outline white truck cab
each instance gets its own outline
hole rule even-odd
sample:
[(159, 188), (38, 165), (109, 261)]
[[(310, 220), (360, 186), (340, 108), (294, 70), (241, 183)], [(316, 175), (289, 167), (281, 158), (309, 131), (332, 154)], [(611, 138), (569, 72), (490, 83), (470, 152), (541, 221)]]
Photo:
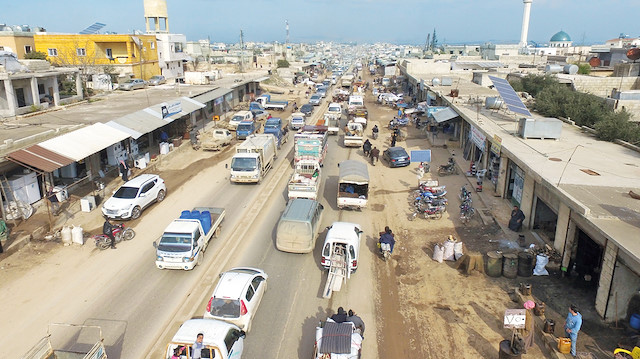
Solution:
[(193, 346), (195, 339), (199, 333), (203, 333), (203, 343), (204, 347), (201, 352), (201, 358), (232, 359), (241, 358), (243, 350), (243, 342), (246, 334), (235, 325), (222, 321), (211, 319), (192, 319), (183, 323), (167, 346), (163, 359), (171, 359), (176, 348), (185, 347), (180, 358), (185, 359), (193, 357)]
[(231, 130), (235, 131), (237, 127), (242, 121), (251, 120), (253, 119), (253, 114), (249, 111), (239, 111), (230, 119), (228, 125), (228, 129)]

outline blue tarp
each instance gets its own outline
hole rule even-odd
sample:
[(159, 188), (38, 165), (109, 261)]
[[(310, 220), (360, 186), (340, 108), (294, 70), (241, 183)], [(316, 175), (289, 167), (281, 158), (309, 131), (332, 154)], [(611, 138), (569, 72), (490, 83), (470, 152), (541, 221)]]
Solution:
[(412, 150), (410, 155), (411, 161), (412, 162), (431, 162), (431, 150)]

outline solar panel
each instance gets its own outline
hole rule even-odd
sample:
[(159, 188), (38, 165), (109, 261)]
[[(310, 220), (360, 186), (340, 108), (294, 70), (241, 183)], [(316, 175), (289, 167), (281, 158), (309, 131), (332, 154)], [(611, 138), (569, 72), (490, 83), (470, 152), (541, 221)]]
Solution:
[(530, 117), (532, 116), (528, 109), (522, 102), (520, 98), (510, 84), (504, 79), (492, 76), (488, 76), (492, 82), (510, 111), (524, 115)]
[(80, 34), (97, 34), (102, 28), (106, 26), (106, 24), (105, 24), (97, 22), (92, 25), (81, 31)]

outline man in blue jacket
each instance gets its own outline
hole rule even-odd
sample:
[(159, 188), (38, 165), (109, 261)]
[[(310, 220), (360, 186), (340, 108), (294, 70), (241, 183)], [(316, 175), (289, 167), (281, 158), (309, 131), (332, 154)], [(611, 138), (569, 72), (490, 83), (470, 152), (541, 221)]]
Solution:
[(565, 321), (564, 327), (567, 338), (568, 336), (571, 340), (571, 350), (570, 352), (573, 357), (576, 357), (576, 344), (578, 333), (581, 327), (582, 323), (582, 316), (579, 312), (577, 306), (572, 304), (569, 309), (569, 312)]

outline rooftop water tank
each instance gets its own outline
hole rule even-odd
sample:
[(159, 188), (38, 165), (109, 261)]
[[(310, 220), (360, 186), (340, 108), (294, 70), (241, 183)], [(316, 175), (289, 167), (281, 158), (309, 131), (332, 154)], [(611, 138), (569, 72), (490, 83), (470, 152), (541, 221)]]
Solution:
[(573, 64), (568, 64), (563, 67), (563, 71), (565, 74), (576, 75), (579, 69), (577, 65)]
[(545, 66), (545, 73), (561, 73), (563, 70), (563, 66), (561, 65), (554, 64), (550, 64)]

